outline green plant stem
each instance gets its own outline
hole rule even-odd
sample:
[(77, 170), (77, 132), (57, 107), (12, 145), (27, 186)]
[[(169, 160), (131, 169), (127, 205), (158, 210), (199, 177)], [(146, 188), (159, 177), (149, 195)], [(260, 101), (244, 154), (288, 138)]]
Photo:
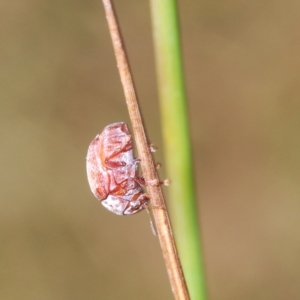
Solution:
[(160, 103), (162, 122), (167, 177), (171, 180), (171, 184), (168, 190), (169, 199), (168, 206), (171, 212), (172, 222), (175, 234), (175, 238), (191, 298), (194, 300), (202, 300), (206, 299), (206, 294), (202, 254), (197, 215), (196, 200), (193, 173), (190, 137), (188, 121), (188, 116), (182, 66), (177, 9), (175, 0), (150, 0), (151, 6), (153, 31)]

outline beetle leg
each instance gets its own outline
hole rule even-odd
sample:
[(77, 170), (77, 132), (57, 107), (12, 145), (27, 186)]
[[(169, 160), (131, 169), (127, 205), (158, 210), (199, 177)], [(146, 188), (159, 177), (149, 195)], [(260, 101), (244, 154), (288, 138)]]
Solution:
[(164, 179), (166, 180), (160, 181), (160, 185), (169, 186), (171, 182), (170, 181), (169, 179)]
[(142, 174), (140, 177), (135, 177), (133, 178), (136, 182), (142, 186), (158, 186), (162, 185), (165, 186), (169, 186), (170, 184), (170, 180), (168, 179), (162, 180), (164, 181), (160, 181), (157, 179), (155, 179), (147, 181), (144, 178)]
[(117, 161), (119, 162), (115, 161), (111, 161), (108, 157), (105, 161), (106, 166), (111, 169), (112, 169), (125, 166), (126, 164), (125, 162), (119, 161), (121, 162)]
[[(145, 194), (140, 191), (139, 192), (132, 195), (130, 195), (130, 199), (126, 198), (123, 199), (128, 202), (125, 207), (124, 212), (123, 210), (123, 215), (133, 214), (138, 212), (146, 208), (148, 205), (150, 199), (147, 194)], [(122, 199), (122, 198), (123, 197), (119, 198)]]
[(141, 177), (134, 177), (133, 179), (141, 186), (146, 186), (146, 184), (145, 180), (143, 176), (139, 176)]
[(125, 210), (126, 212), (129, 207), (130, 207), (130, 203), (128, 200), (127, 203), (123, 211), (123, 215), (125, 215)]
[(106, 163), (116, 156), (123, 152), (126, 152), (132, 150), (131, 136), (127, 136), (119, 147), (117, 147), (111, 155), (107, 156), (106, 159)]
[(158, 147), (156, 146), (152, 143), (148, 143), (148, 145), (151, 153), (152, 152), (153, 153), (157, 151)]
[[(127, 153), (131, 152), (131, 154), (129, 154), (129, 156), (133, 154), (132, 153), (133, 148), (132, 147), (131, 136), (126, 136), (123, 140), (121, 144), (117, 145), (110, 153), (108, 156), (108, 152), (106, 155), (103, 154), (104, 161), (102, 162), (106, 165), (105, 166), (112, 169), (126, 166), (126, 162), (118, 159), (118, 156)], [(101, 152), (100, 155), (101, 157)]]
[(155, 164), (155, 168), (157, 169), (161, 168), (161, 163), (157, 162)]
[(116, 182), (115, 178), (113, 177), (112, 176), (109, 193), (113, 195), (117, 196), (121, 194), (122, 195), (126, 190), (126, 186), (128, 182), (128, 179), (124, 179), (124, 180), (120, 182)]
[(162, 180), (164, 181), (159, 181), (158, 179), (155, 179), (147, 181), (143, 180), (145, 181), (145, 185), (148, 186), (157, 186), (161, 185), (168, 186), (170, 185), (170, 180), (168, 179)]

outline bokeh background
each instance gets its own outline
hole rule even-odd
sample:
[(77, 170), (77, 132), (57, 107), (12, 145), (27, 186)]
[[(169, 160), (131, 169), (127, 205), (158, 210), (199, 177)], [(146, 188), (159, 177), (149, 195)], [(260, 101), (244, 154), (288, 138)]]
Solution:
[[(105, 125), (118, 121), (129, 121), (101, 1), (39, 0), (2, 1), (0, 5), (0, 145), (0, 300), (159, 299), (173, 299), (158, 242), (151, 232), (148, 215), (144, 212), (131, 217), (119, 217), (105, 210), (91, 194), (86, 180), (85, 159), (88, 144)], [(211, 300), (300, 299), (300, 84), (300, 1), (265, 0), (245, 1), (240, 0), (196, 1), (186, 0), (179, 3), (195, 169), (209, 295)], [(160, 148), (154, 158), (164, 164), (155, 76), (149, 5), (147, 1), (133, 0), (127, 1), (115, 0), (125, 39), (150, 140)], [(162, 168), (161, 178), (167, 177)]]

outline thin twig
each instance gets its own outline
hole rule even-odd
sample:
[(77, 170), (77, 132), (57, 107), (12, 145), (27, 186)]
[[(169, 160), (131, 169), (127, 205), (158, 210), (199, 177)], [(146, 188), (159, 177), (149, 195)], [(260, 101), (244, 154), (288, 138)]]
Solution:
[[(102, 0), (103, 2), (111, 36), (120, 75), (128, 108), (137, 147), (141, 160), (141, 164), (146, 182), (159, 182), (158, 176), (155, 167), (150, 151), (143, 125), (133, 81), (130, 70), (129, 65), (117, 20), (113, 7), (112, 0)], [(148, 186), (148, 192), (150, 196), (153, 209), (153, 213), (160, 243), (165, 261), (172, 289), (176, 300), (186, 300), (190, 299), (177, 252), (167, 212), (162, 192), (160, 186)]]

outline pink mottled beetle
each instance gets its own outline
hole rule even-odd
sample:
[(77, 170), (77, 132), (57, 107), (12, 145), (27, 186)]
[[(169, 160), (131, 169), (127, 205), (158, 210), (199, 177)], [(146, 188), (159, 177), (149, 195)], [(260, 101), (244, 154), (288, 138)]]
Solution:
[(144, 209), (147, 205), (150, 199), (143, 191), (141, 185), (145, 185), (144, 179), (137, 176), (137, 171), (139, 159), (134, 159), (133, 154), (133, 148), (132, 139), (128, 128), (126, 124), (122, 122), (118, 122), (109, 125), (105, 127), (101, 134), (98, 134), (90, 144), (87, 155), (87, 174), (90, 187), (96, 198), (100, 200), (103, 205), (109, 210), (119, 215), (127, 215), (134, 214)]

